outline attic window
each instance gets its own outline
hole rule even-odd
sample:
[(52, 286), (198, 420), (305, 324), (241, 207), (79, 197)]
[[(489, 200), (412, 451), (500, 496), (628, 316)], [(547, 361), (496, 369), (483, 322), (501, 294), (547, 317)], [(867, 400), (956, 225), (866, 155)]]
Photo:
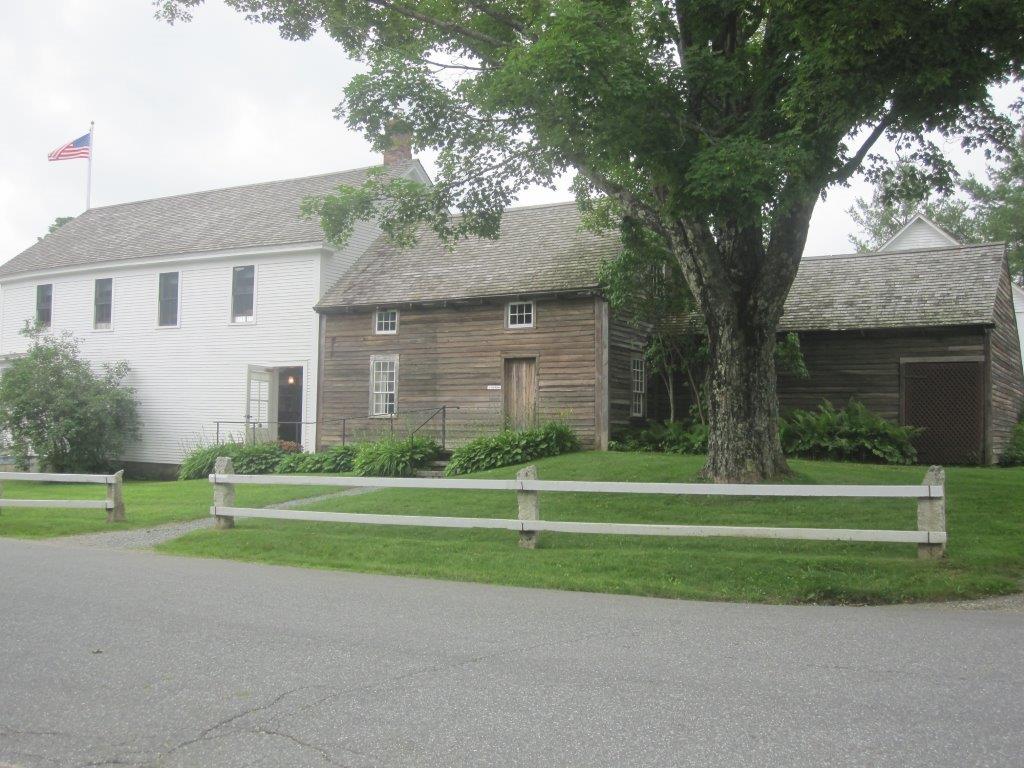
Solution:
[(374, 329), (376, 334), (397, 334), (398, 328), (398, 310), (386, 309), (384, 310), (377, 310), (375, 314), (375, 322)]
[(507, 311), (507, 328), (530, 328), (534, 327), (534, 302), (513, 302), (508, 304)]

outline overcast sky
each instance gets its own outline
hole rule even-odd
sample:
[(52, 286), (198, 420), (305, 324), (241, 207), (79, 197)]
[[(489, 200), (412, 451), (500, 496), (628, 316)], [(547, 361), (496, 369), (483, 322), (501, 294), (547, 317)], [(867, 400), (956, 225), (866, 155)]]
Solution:
[[(48, 162), (46, 153), (88, 131), (90, 119), (96, 122), (92, 204), (98, 206), (239, 184), (330, 172), (379, 162), (366, 141), (334, 119), (331, 111), (358, 65), (346, 60), (339, 46), (322, 36), (307, 42), (283, 42), (272, 27), (252, 25), (216, 0), (199, 9), (193, 22), (172, 27), (155, 20), (150, 0), (1, 0), (0, 9), (0, 104), (4, 105), (0, 136), (0, 263), (32, 244), (57, 216), (76, 215), (84, 209), (86, 160)], [(846, 210), (866, 185), (859, 183), (848, 189), (836, 189), (815, 209), (806, 254), (848, 253), (851, 227)], [(539, 189), (522, 195), (521, 204), (571, 199), (570, 192)], [(966, 171), (983, 169), (981, 157), (964, 158), (952, 145), (948, 149)], [(431, 157), (422, 157), (429, 172)], [(1009, 91), (998, 100), (1009, 103)]]

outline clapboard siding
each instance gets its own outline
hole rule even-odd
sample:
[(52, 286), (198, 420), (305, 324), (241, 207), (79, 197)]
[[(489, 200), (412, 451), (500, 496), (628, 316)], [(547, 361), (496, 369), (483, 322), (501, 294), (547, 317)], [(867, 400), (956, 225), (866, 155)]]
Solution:
[[(612, 316), (609, 325), (609, 421), (612, 433), (629, 425), (642, 423), (644, 419), (631, 417), (632, 385), (631, 360), (635, 356), (643, 353), (645, 333)], [(656, 396), (650, 377), (648, 377), (649, 397)], [(652, 413), (650, 406), (648, 413)]]
[[(282, 255), (253, 255), (225, 258), (169, 260), (159, 264), (98, 267), (72, 274), (59, 274), (27, 280), (4, 280), (1, 327), (4, 353), (24, 352), (28, 342), (18, 331), (34, 315), (36, 284), (53, 283), (52, 331), (69, 331), (79, 340), (83, 356), (97, 369), (104, 363), (127, 359), (131, 369), (127, 382), (136, 389), (142, 428), (141, 438), (120, 458), (138, 463), (176, 464), (193, 445), (214, 439), (214, 421), (245, 419), (248, 366), (305, 366), (305, 411), (310, 421), (315, 400), (317, 317), (312, 308), (318, 298), (320, 250)], [(240, 326), (229, 321), (232, 267), (256, 264), (256, 323)], [(156, 327), (158, 273), (180, 271), (179, 328)], [(103, 277), (113, 277), (113, 329), (108, 331), (92, 329), (94, 280)]]
[(1022, 370), (1021, 349), (1011, 283), (1008, 267), (1004, 267), (1004, 275), (1000, 283), (995, 302), (995, 325), (989, 336), (990, 379), (991, 385), (991, 422), (990, 443), (994, 461), (998, 460), (1011, 436), (1014, 427), (1024, 405), (1024, 374)]
[[(537, 300), (535, 329), (505, 329), (505, 302), (443, 307), (399, 307), (399, 332), (394, 335), (373, 334), (373, 311), (365, 310), (325, 315), (321, 402), (321, 443), (330, 444), (340, 441), (342, 418), (348, 437), (389, 431), (391, 420), (370, 418), (370, 360), (373, 355), (395, 354), (399, 355), (396, 429), (404, 434), (442, 405), (449, 406), (446, 437), (453, 446), (480, 435), (499, 431), (503, 425), (503, 390), (489, 388), (502, 385), (505, 357), (537, 357), (537, 421), (564, 419), (588, 446), (594, 444), (597, 376), (595, 301), (589, 298)], [(440, 421), (436, 419), (423, 431), (436, 436)]]

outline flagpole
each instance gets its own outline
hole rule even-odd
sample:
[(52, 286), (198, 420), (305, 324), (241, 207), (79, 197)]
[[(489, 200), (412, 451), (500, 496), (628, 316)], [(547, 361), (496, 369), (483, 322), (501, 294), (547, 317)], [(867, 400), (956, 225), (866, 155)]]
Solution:
[(90, 147), (88, 159), (87, 181), (86, 204), (86, 210), (89, 210), (91, 206), (91, 187), (92, 161), (94, 149), (94, 121), (91, 121), (89, 134), (90, 138), (89, 145)]

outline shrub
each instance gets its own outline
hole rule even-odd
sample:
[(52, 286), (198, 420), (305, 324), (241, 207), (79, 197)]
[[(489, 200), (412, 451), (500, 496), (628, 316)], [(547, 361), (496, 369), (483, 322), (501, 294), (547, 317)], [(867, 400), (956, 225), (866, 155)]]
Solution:
[(411, 476), (415, 470), (424, 467), (439, 454), (440, 448), (434, 440), (424, 437), (413, 437), (405, 439), (395, 439), (390, 437), (359, 446), (352, 467), (358, 476), (381, 476), (398, 477)]
[(198, 447), (187, 454), (180, 465), (178, 475), (180, 480), (193, 479), (203, 479), (213, 472), (216, 459), (221, 456), (226, 456), (232, 459), (234, 471), (239, 474), (270, 474), (276, 472), (279, 464), (285, 456), (295, 454), (286, 454), (277, 443), (254, 444), (224, 443)]
[(565, 423), (551, 422), (539, 428), (520, 431), (506, 430), (496, 435), (477, 438), (454, 451), (446, 470), (446, 475), (450, 476), (517, 464), (536, 459), (580, 450), (579, 438)]
[(921, 430), (914, 427), (896, 425), (871, 412), (860, 402), (852, 399), (845, 409), (837, 410), (827, 400), (814, 412), (795, 410), (782, 422), (781, 437), (783, 448), (787, 454), (816, 459), (865, 461), (878, 461), (895, 464), (910, 464), (916, 460), (916, 452), (911, 441)]
[(299, 473), (326, 474), (352, 471), (354, 459), (360, 446), (350, 444), (342, 445), (338, 444), (324, 451), (312, 453), (295, 453), (284, 456), (275, 471), (282, 474)]
[(29, 351), (22, 357), (12, 360), (0, 379), (0, 428), (8, 434), (13, 455), (19, 467), (27, 470), (30, 456), (36, 455), (42, 469), (57, 472), (92, 472), (109, 470), (140, 432), (135, 391), (124, 383), (130, 369), (126, 362), (105, 365), (97, 372), (80, 355), (78, 343), (70, 333), (55, 337), (35, 328), (27, 328), (23, 333), (30, 339)]
[(691, 424), (676, 421), (652, 424), (645, 428), (628, 430), (618, 433), (615, 439), (609, 443), (609, 450), (624, 451), (660, 452), (682, 454), (701, 454), (707, 451), (708, 428), (699, 422)]
[(1000, 464), (1004, 466), (1019, 466), (1024, 465), (1024, 417), (1015, 426), (1008, 444), (1004, 450), (1000, 458)]

